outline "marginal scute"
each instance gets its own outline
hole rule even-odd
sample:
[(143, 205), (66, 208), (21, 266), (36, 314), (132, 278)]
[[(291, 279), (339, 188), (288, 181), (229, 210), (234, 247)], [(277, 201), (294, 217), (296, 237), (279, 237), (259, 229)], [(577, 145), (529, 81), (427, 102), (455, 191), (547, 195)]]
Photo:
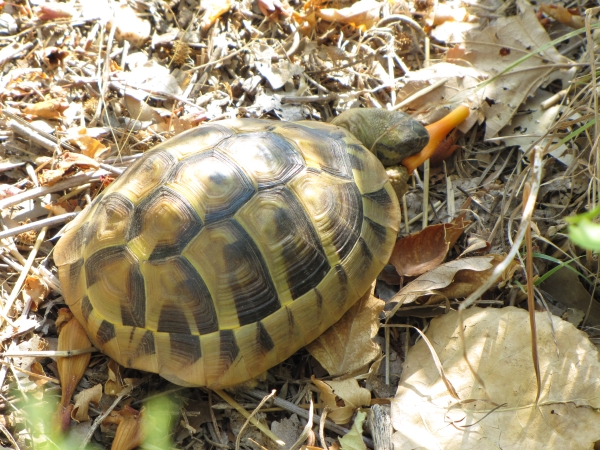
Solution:
[(72, 223), (56, 246), (55, 258), (65, 300), (98, 348), (126, 367), (155, 372), (177, 384), (221, 389), (235, 385), (261, 374), (322, 334), (365, 292), (387, 262), (400, 225), (398, 200), (379, 161), (346, 130), (332, 125), (314, 122), (289, 123), (259, 120), (236, 119), (210, 123), (181, 134), (151, 150), (114, 182)]

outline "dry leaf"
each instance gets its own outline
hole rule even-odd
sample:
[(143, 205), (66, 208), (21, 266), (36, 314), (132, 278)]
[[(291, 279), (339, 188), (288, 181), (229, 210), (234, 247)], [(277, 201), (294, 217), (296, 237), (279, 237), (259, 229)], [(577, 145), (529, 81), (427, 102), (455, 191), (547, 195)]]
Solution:
[(560, 54), (555, 47), (548, 48), (541, 54), (536, 54), (521, 62), (506, 73), (501, 73), (524, 56), (551, 42), (547, 32), (540, 24), (531, 5), (522, 0), (518, 0), (517, 4), (521, 13), (515, 16), (500, 17), (483, 28), (470, 31), (466, 34), (464, 42), (449, 51), (447, 55), (447, 61), (459, 60), (466, 62), (488, 77), (491, 81), (481, 86), (475, 95), (480, 99), (488, 99), (481, 104), (486, 120), (485, 139), (494, 138), (502, 128), (507, 125), (521, 104), (543, 84), (561, 78), (564, 86), (573, 76), (574, 72), (565, 68), (573, 65), (573, 61)]
[(540, 399), (536, 405), (536, 383), (531, 354), (531, 337), (528, 312), (514, 307), (500, 309), (472, 308), (463, 312), (465, 344), (470, 362), (485, 383), (485, 389), (477, 382), (463, 358), (457, 313), (453, 312), (432, 320), (427, 334), (442, 362), (446, 374), (459, 395), (461, 402), (451, 397), (441, 379), (425, 343), (422, 339), (409, 351), (396, 397), (392, 402), (393, 441), (395, 450), (420, 448), (449, 450), (470, 448), (485, 449), (590, 449), (600, 438), (600, 392), (598, 351), (586, 335), (567, 322), (543, 312), (536, 312), (538, 347), (542, 382)]
[(548, 16), (559, 22), (563, 24), (571, 27), (577, 29), (581, 28), (585, 26), (585, 20), (577, 11), (573, 11), (564, 7), (560, 5), (553, 5), (541, 3), (539, 10)]
[(347, 311), (341, 319), (305, 348), (314, 356), (330, 375), (340, 375), (351, 374), (362, 368), (379, 356), (380, 352), (379, 346), (372, 340), (379, 328), (379, 316), (386, 303), (371, 295), (369, 291)]
[(44, 206), (44, 208), (50, 211), (55, 215), (61, 215), (67, 213), (78, 211), (82, 211), (78, 204), (78, 200), (72, 199), (56, 203), (52, 203)]
[(283, 2), (279, 0), (257, 0), (258, 7), (264, 16), (270, 18), (277, 18), (277, 16), (288, 17), (292, 14), (288, 3), (284, 0)]
[(373, 0), (360, 0), (349, 7), (340, 9), (330, 8), (321, 9), (317, 11), (317, 16), (327, 21), (334, 21), (354, 26), (363, 30), (369, 29), (375, 25), (379, 19), (379, 12), (384, 3)]
[(423, 295), (434, 291), (438, 292), (451, 284), (459, 271), (472, 271), (479, 272), (492, 269), (498, 262), (502, 260), (502, 256), (497, 256), (487, 255), (489, 256), (466, 258), (453, 261), (443, 264), (427, 272), (408, 284), (402, 289), (390, 300), (386, 306), (386, 311), (400, 304), (408, 304), (413, 302)]
[(49, 293), (49, 288), (44, 280), (34, 275), (29, 275), (26, 280), (23, 290), (23, 297), (25, 301), (32, 301), (36, 306), (35, 310), (37, 310), (37, 306), (46, 298)]
[(396, 242), (394, 249), (390, 258), (390, 263), (395, 266), (397, 271), (400, 276), (418, 276), (438, 266), (445, 258), (449, 250), (456, 242), (466, 227), (471, 222), (464, 220), (466, 213), (463, 213), (450, 223), (432, 225), (419, 232), (405, 237)]
[(69, 103), (63, 99), (53, 99), (40, 102), (33, 104), (28, 104), (24, 106), (23, 111), (24, 113), (47, 119), (56, 119), (62, 117), (62, 113), (69, 107)]
[(97, 384), (91, 388), (86, 389), (82, 391), (74, 397), (75, 404), (71, 412), (71, 418), (77, 422), (81, 422), (90, 420), (88, 413), (90, 402), (98, 405), (102, 396), (102, 384)]
[(51, 380), (47, 378), (46, 372), (45, 373), (42, 365), (38, 361), (34, 361), (29, 368), (29, 371), (35, 374), (40, 375), (40, 377), (34, 376), (29, 376), (29, 379), (38, 386), (43, 386)]
[[(463, 132), (468, 131), (474, 124), (483, 120), (484, 116), (480, 109), (482, 103), (485, 99), (477, 95), (472, 95), (473, 90), (478, 84), (486, 79), (487, 75), (474, 67), (467, 67), (447, 62), (443, 62), (406, 74), (407, 82), (398, 93), (398, 100), (402, 101), (430, 86), (436, 82), (444, 80), (444, 84), (432, 91), (420, 96), (406, 105), (411, 109), (424, 109), (426, 112), (414, 114), (414, 118), (424, 123), (433, 123), (447, 115), (449, 111), (461, 104), (469, 105), (470, 111), (470, 116), (456, 128)], [(445, 105), (445, 107), (439, 107), (431, 108), (430, 105)]]
[(74, 13), (73, 5), (66, 3), (57, 3), (49, 3), (43, 4), (38, 8), (36, 8), (36, 14), (40, 20), (47, 21), (65, 18), (67, 19), (73, 17)]
[(0, 200), (3, 199), (7, 198), (20, 193), (24, 191), (15, 186), (10, 185), (6, 184), (0, 184)]
[[(70, 402), (75, 390), (85, 371), (91, 358), (91, 353), (87, 353), (71, 357), (57, 357), (57, 364), (62, 390), (61, 400), (55, 419), (63, 432), (68, 429), (70, 416), (71, 407)], [(62, 328), (59, 333), (57, 350), (62, 351), (68, 350), (71, 351), (91, 347), (91, 343), (85, 332), (77, 320), (73, 316)]]
[(61, 161), (57, 164), (57, 168), (65, 172), (75, 167), (83, 169), (87, 169), (92, 168), (96, 169), (100, 167), (99, 162), (89, 157), (82, 154), (70, 152), (65, 152)]
[(84, 156), (94, 159), (99, 158), (110, 149), (100, 142), (100, 141), (89, 135), (86, 127), (79, 127), (74, 129), (69, 129), (69, 142), (78, 146), (81, 150)]
[(146, 416), (144, 407), (140, 412), (128, 406), (119, 411), (113, 411), (104, 423), (118, 423), (117, 429), (111, 450), (131, 450), (141, 445), (145, 440), (147, 433), (147, 428), (145, 425)]
[(43, 169), (38, 175), (38, 180), (41, 186), (51, 186), (62, 180), (63, 176), (64, 176), (65, 170), (59, 169)]
[(151, 25), (149, 21), (138, 16), (137, 12), (126, 3), (122, 3), (117, 5), (113, 16), (107, 25), (109, 31), (113, 26), (116, 27), (115, 37), (120, 41), (125, 40), (136, 47), (140, 47), (150, 38), (151, 32)]
[(312, 381), (319, 389), (322, 399), (326, 406), (330, 411), (327, 417), (339, 424), (344, 424), (349, 422), (355, 410), (360, 407), (370, 405), (371, 395), (368, 390), (359, 386), (357, 381), (353, 378), (341, 381), (323, 381), (315, 379), (313, 375)]
[(219, 17), (228, 12), (231, 8), (233, 4), (233, 0), (203, 0), (201, 5), (204, 9), (204, 13), (201, 19), (201, 27), (203, 32), (206, 32), (215, 22)]

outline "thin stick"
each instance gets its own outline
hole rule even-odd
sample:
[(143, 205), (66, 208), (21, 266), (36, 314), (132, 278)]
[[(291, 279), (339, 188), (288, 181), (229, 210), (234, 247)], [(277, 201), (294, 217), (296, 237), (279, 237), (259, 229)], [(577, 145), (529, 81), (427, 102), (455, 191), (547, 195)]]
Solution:
[(40, 228), (53, 226), (57, 224), (63, 223), (76, 216), (78, 213), (73, 212), (71, 213), (66, 213), (61, 215), (49, 217), (30, 223), (5, 230), (0, 232), (0, 239), (11, 237), (19, 234), (33, 230), (36, 230)]

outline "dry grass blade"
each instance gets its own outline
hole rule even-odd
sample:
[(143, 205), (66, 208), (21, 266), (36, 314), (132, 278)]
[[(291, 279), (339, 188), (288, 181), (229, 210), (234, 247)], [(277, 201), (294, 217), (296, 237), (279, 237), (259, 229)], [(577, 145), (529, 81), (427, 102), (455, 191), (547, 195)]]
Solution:
[[(282, 441), (260, 422), (253, 417), (254, 415), (262, 405), (256, 408), (252, 414), (247, 411), (236, 401), (228, 394), (222, 390), (213, 390), (217, 394), (243, 416), (263, 433), (279, 446), (285, 445), (286, 444)], [(261, 396), (261, 400), (265, 398), (269, 398), (272, 394), (266, 394), (265, 396)], [(241, 437), (241, 431), (240, 434)]]
[(299, 449), (306, 440), (310, 435), (312, 433), (313, 423), (314, 405), (311, 397), (310, 401), (310, 405), (307, 422), (301, 434), (296, 441), (292, 445), (289, 450), (294, 450)]
[(440, 377), (443, 381), (446, 387), (449, 394), (454, 398), (459, 401), (461, 400), (451, 382), (446, 375), (444, 370), (443, 365), (431, 343), (425, 334), (419, 329), (411, 325), (397, 324), (386, 324), (382, 327), (387, 327), (408, 328), (416, 330), (426, 344), (429, 349), (432, 358), (438, 371)]
[[(263, 398), (255, 409), (250, 414), (246, 416), (246, 420), (242, 427), (238, 433), (235, 444), (236, 450), (239, 450), (242, 436), (244, 431), (249, 423), (260, 423), (253, 420), (254, 416), (259, 412), (263, 405), (276, 395), (276, 390), (273, 390), (272, 392)], [(285, 442), (281, 441), (281, 440), (277, 438), (272, 440), (281, 446), (285, 445)], [(239, 405), (238, 403), (239, 408), (244, 409)], [(216, 392), (220, 395), (222, 393)], [(235, 409), (239, 411), (238, 407)], [(228, 401), (225, 397), (224, 400)]]

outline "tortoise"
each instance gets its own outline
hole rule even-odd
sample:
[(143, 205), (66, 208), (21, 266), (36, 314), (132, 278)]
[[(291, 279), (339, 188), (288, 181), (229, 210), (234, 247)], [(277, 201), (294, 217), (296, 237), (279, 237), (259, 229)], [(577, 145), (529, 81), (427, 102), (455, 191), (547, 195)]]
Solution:
[(335, 322), (367, 291), (389, 259), (401, 223), (398, 199), (382, 164), (392, 165), (419, 151), (430, 138), (424, 127), (403, 113), (372, 109), (351, 109), (329, 123), (311, 121), (287, 122), (252, 119), (231, 119), (205, 124), (165, 141), (143, 155), (92, 202), (70, 225), (55, 247), (54, 256), (65, 301), (96, 347), (123, 366), (157, 373), (175, 384), (218, 389), (237, 385), (260, 375), (318, 337)]

